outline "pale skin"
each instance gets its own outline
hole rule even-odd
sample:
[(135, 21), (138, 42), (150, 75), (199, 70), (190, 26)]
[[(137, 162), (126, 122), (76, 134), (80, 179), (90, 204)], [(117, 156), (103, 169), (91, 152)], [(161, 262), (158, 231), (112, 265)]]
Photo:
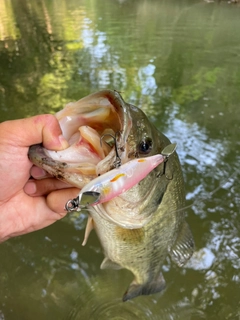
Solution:
[(61, 130), (57, 120), (53, 115), (41, 115), (29, 118), (17, 120), (13, 120), (0, 123), (0, 242), (6, 241), (7, 239), (41, 229), (64, 217), (67, 212), (63, 209), (66, 201), (76, 196), (80, 191), (72, 187), (47, 175), (45, 171), (34, 166), (28, 158), (28, 150), (30, 145), (41, 143), (48, 149), (57, 151), (66, 148), (68, 144), (61, 134)]

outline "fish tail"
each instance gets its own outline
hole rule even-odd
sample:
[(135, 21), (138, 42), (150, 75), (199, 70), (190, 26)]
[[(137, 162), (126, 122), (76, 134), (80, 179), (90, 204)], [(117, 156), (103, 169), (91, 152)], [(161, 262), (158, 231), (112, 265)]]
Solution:
[(166, 284), (163, 276), (161, 272), (158, 277), (150, 282), (142, 284), (138, 284), (134, 281), (131, 283), (128, 289), (123, 296), (122, 300), (124, 302), (131, 299), (136, 297), (140, 295), (147, 295), (155, 293), (160, 292), (165, 289)]

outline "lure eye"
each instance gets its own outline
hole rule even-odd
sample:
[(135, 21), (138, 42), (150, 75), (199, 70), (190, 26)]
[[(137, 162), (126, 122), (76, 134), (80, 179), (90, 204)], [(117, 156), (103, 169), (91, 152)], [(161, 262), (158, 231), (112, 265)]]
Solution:
[(150, 152), (152, 149), (152, 139), (149, 137), (144, 137), (142, 141), (140, 143), (138, 149), (139, 149), (139, 153), (142, 154), (146, 154), (150, 153)]

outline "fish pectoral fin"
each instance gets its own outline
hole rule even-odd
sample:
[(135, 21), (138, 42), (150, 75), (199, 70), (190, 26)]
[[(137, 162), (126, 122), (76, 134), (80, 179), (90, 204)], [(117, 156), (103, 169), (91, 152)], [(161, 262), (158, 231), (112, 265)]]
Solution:
[(105, 257), (101, 264), (100, 269), (109, 269), (118, 270), (122, 268), (119, 264), (116, 263), (109, 259), (110, 258)]
[(89, 236), (91, 232), (94, 228), (93, 218), (89, 215), (88, 218), (86, 227), (85, 232), (84, 239), (82, 243), (82, 246), (85, 246), (87, 242)]
[(159, 276), (150, 282), (143, 284), (138, 284), (134, 281), (131, 283), (128, 289), (123, 296), (122, 300), (124, 302), (140, 295), (146, 295), (153, 294), (159, 292), (160, 292), (165, 289), (166, 285), (163, 275), (160, 272)]
[(182, 266), (190, 259), (194, 251), (194, 242), (191, 230), (190, 230), (189, 226), (185, 220), (182, 225), (182, 227), (175, 242), (171, 248), (170, 248), (169, 252), (172, 259), (177, 265), (181, 267)]

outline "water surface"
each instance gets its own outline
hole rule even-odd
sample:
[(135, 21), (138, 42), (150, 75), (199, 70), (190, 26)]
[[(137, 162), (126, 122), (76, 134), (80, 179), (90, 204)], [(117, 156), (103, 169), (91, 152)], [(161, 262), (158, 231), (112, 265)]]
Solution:
[(42, 113), (54, 113), (67, 103), (104, 88), (116, 89), (122, 92), (124, 99), (142, 108), (158, 128), (177, 144), (186, 183), (187, 219), (193, 232), (196, 244), (196, 255), (184, 269), (177, 268), (168, 258), (164, 265), (164, 275), (168, 285), (166, 291), (161, 294), (140, 297), (123, 304), (121, 298), (132, 278), (128, 271), (104, 271), (99, 269), (103, 256), (97, 237), (92, 233), (86, 247), (81, 247), (86, 221), (86, 214), (79, 217), (70, 216), (43, 230), (8, 241), (0, 245), (0, 319), (178, 319), (184, 320), (211, 319), (240, 319), (240, 196), (239, 180), (240, 160), (240, 114), (239, 110), (240, 92), (240, 6), (225, 2), (207, 3), (203, 1), (155, 0), (108, 0), (102, 1), (90, 0), (44, 0), (38, 1), (0, 0), (0, 121), (26, 117)]

